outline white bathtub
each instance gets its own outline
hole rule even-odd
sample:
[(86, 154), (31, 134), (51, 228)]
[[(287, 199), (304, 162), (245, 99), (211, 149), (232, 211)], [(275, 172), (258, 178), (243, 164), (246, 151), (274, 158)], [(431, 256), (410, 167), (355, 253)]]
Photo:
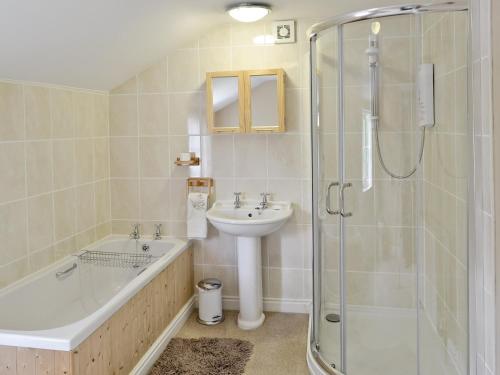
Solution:
[[(88, 247), (85, 249), (113, 252), (143, 253), (142, 245), (146, 244), (150, 246), (148, 253), (154, 257), (155, 261), (146, 267), (138, 268), (122, 268), (98, 266), (84, 263), (75, 255), (67, 257), (50, 267), (40, 271), (0, 291), (0, 345), (69, 351), (75, 348), (149, 282), (164, 269), (181, 253), (188, 247), (189, 243), (183, 240), (172, 238), (157, 240), (142, 239), (137, 241), (121, 236), (111, 236)], [(56, 273), (70, 269), (76, 262), (77, 267), (62, 277), (56, 277)]]

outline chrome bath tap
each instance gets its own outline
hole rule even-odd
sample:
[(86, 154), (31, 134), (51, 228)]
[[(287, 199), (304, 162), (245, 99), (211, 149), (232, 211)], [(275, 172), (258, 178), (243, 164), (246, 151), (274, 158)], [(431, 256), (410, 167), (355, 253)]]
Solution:
[(162, 224), (155, 224), (155, 231), (154, 240), (161, 240), (162, 236), (161, 232)]
[(140, 224), (137, 223), (132, 225), (133, 229), (129, 236), (132, 239), (140, 239), (140, 231), (139, 233)]

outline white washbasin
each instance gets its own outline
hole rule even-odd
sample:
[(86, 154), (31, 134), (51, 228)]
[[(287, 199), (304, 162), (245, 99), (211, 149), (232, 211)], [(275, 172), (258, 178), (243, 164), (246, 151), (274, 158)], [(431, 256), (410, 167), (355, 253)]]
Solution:
[(293, 212), (292, 206), (290, 202), (269, 202), (268, 207), (260, 210), (258, 202), (242, 202), (241, 208), (234, 208), (234, 203), (231, 201), (217, 201), (207, 213), (208, 220), (219, 230), (231, 235), (249, 237), (259, 237), (267, 235), (276, 231), (292, 216)]
[(265, 209), (261, 209), (258, 202), (254, 201), (241, 202), (241, 208), (234, 208), (234, 203), (230, 201), (217, 201), (207, 213), (208, 220), (220, 231), (236, 236), (238, 261), (238, 278), (240, 311), (238, 317), (238, 326), (243, 330), (254, 329), (262, 325), (265, 319), (263, 310), (262, 273), (261, 248), (261, 237), (277, 231), (293, 214), (291, 202), (269, 202)]

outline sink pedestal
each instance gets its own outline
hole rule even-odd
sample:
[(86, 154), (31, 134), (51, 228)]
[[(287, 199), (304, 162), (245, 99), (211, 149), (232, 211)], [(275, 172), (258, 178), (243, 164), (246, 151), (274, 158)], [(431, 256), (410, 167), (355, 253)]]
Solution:
[(238, 270), (239, 286), (240, 311), (238, 317), (238, 325), (240, 329), (246, 330), (255, 329), (262, 325), (265, 319), (263, 312), (262, 273), (261, 250), (261, 237), (247, 237), (237, 236), (237, 243)]

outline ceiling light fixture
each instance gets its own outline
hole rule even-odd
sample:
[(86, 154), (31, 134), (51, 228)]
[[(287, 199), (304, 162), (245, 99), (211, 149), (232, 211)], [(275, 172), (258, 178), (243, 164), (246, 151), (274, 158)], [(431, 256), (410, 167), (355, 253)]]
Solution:
[(268, 4), (258, 3), (241, 3), (230, 6), (227, 11), (230, 16), (238, 21), (243, 22), (254, 22), (259, 20), (266, 16), (271, 12), (271, 8)]

